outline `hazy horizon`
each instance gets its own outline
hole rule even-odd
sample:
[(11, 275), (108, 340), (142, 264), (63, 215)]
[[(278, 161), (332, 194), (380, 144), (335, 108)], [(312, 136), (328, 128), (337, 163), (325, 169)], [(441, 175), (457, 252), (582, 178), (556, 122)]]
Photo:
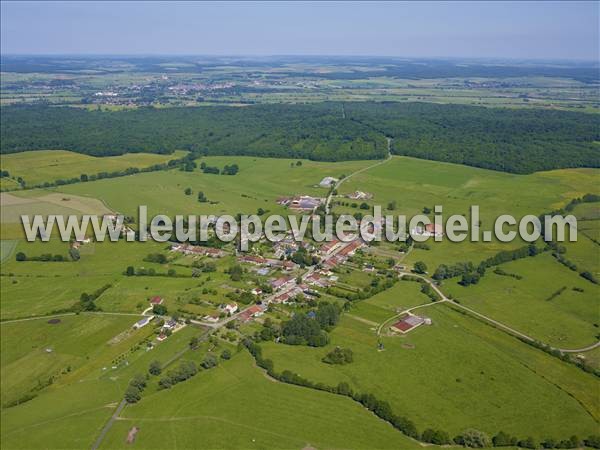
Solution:
[(236, 57), (319, 56), (451, 59), (462, 58), (471, 59), (567, 61), (599, 61), (599, 2), (487, 2), (367, 3), (352, 2), (306, 3), (255, 2), (251, 3), (137, 2), (1, 2), (1, 53), (5, 55), (68, 56), (231, 56)]

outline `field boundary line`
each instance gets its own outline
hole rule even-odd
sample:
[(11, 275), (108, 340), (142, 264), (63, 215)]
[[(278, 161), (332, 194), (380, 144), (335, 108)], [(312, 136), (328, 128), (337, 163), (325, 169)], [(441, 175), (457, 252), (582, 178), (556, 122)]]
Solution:
[(104, 426), (101, 431), (98, 437), (94, 442), (91, 448), (93, 450), (97, 450), (101, 444), (103, 440), (106, 435), (111, 429), (113, 424), (120, 414), (124, 408), (126, 404), (126, 400), (122, 399), (118, 405), (116, 409), (108, 421)]

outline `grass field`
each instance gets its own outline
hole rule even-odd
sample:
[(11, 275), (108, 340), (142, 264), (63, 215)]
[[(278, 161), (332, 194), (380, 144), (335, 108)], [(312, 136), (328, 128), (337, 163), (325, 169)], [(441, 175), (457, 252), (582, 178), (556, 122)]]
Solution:
[[(28, 322), (26, 327), (19, 326), (26, 322), (2, 324), (2, 332), (11, 338), (6, 345), (20, 338), (31, 345), (49, 345), (42, 342), (54, 341), (58, 352), (73, 366), (70, 372), (60, 374), (52, 385), (39, 393), (37, 397), (21, 405), (1, 410), (2, 428), (0, 434), (2, 448), (25, 449), (44, 447), (72, 449), (89, 448), (119, 402), (130, 379), (137, 373), (146, 373), (150, 361), (155, 359), (164, 364), (176, 353), (187, 348), (191, 336), (201, 334), (201, 330), (187, 327), (157, 345), (149, 352), (139, 343), (153, 334), (150, 326), (137, 331), (129, 331), (135, 317), (83, 315), (61, 318), (61, 324), (51, 325), (41, 319)], [(27, 375), (30, 366), (38, 357), (36, 348), (32, 347), (3, 353), (2, 364), (12, 365), (12, 369), (6, 371), (12, 377), (5, 381), (3, 365), (3, 383), (14, 382), (19, 375)], [(26, 336), (41, 327), (56, 327), (50, 332), (40, 333), (41, 338)], [(115, 369), (113, 361), (118, 355), (124, 355), (126, 363), (122, 362)], [(19, 360), (25, 364), (19, 367)], [(41, 357), (48, 356), (45, 352)]]
[(2, 207), (0, 224), (4, 225), (9, 224), (21, 224), (21, 216), (24, 215), (30, 216), (41, 215), (45, 217), (50, 214), (66, 216), (73, 215), (80, 216), (83, 214), (107, 214), (112, 212), (100, 200), (73, 195), (54, 193), (49, 193), (42, 191), (35, 191), (36, 196), (31, 196), (31, 193), (26, 191), (15, 195), (11, 193), (4, 193), (0, 194), (0, 204)]
[(73, 316), (58, 317), (59, 323), (48, 323), (49, 318), (1, 324), (2, 346), (1, 368), (2, 372), (2, 404), (15, 400), (23, 393), (32, 388), (39, 382), (45, 382), (49, 377), (57, 375), (66, 370), (72, 371), (85, 364), (89, 358), (100, 353), (108, 341), (135, 322), (135, 317), (123, 316)]
[[(123, 278), (123, 272), (129, 264), (138, 267), (155, 268), (157, 272), (166, 272), (165, 268), (158, 264), (143, 262), (143, 258), (149, 253), (160, 251), (165, 247), (154, 242), (143, 243), (128, 243), (120, 241), (115, 243), (110, 242), (85, 244), (80, 251), (82, 258), (78, 261), (72, 261), (47, 263), (34, 261), (17, 262), (12, 257), (2, 263), (1, 304), (1, 315), (3, 319), (29, 316), (49, 313), (55, 310), (69, 307), (77, 302), (82, 292), (92, 293), (106, 284), (117, 285)], [(38, 241), (31, 243), (21, 240), (17, 243), (16, 252), (23, 251), (29, 256), (36, 256), (45, 253), (68, 255), (68, 244), (52, 238), (49, 242), (43, 243)], [(145, 300), (149, 293), (142, 288), (139, 300)], [(184, 269), (179, 268), (179, 272), (184, 273)], [(137, 312), (134, 308), (129, 312)]]
[[(529, 175), (515, 175), (452, 164), (395, 156), (388, 162), (356, 175), (343, 184), (339, 190), (341, 195), (360, 190), (373, 194), (375, 198), (367, 203), (374, 205), (382, 205), (383, 213), (404, 214), (409, 218), (422, 212), (424, 206), (433, 210), (434, 205), (442, 205), (444, 221), (453, 214), (461, 214), (469, 217), (470, 206), (479, 205), (482, 230), (493, 230), (494, 219), (501, 214), (510, 214), (518, 219), (527, 214), (537, 215), (564, 206), (572, 199), (587, 193), (597, 193), (599, 171), (595, 169), (571, 169), (536, 173)], [(524, 245), (519, 240), (506, 245), (497, 241), (472, 243), (468, 239), (461, 243), (455, 243), (445, 240), (438, 243), (429, 238), (430, 251), (416, 250), (406, 257), (406, 262), (411, 263), (422, 259), (433, 271), (438, 264), (469, 260), (477, 262), (499, 251)], [(336, 207), (336, 211), (353, 212), (358, 210), (346, 207)], [(396, 202), (396, 210), (385, 211), (389, 202)], [(336, 199), (345, 202), (353, 202), (347, 199)]]
[[(22, 177), (28, 185), (35, 185), (41, 183), (54, 181), (58, 179), (68, 179), (85, 174), (89, 175), (101, 172), (109, 172), (123, 170), (131, 167), (143, 168), (162, 163), (182, 157), (186, 152), (178, 151), (168, 155), (164, 155), (141, 153), (127, 153), (123, 155), (106, 157), (96, 157), (63, 150), (43, 150), (1, 155), (0, 160), (1, 167), (10, 173), (11, 177)], [(5, 187), (10, 188), (10, 184)]]
[[(390, 402), (396, 412), (412, 418), (420, 430), (426, 427), (441, 428), (453, 435), (471, 427), (493, 434), (501, 430), (523, 436), (532, 435), (536, 438), (577, 434), (586, 435), (596, 431), (600, 412), (595, 388), (597, 382), (593, 377), (527, 346), (497, 330), (451, 310), (442, 304), (419, 310), (433, 319), (433, 325), (420, 327), (404, 337), (383, 337), (384, 351), (377, 351), (377, 339), (371, 326), (346, 316), (332, 334), (332, 344), (320, 349), (271, 343), (262, 344), (264, 356), (273, 360), (277, 371), (288, 369), (315, 382), (319, 381), (332, 385), (345, 380), (361, 392), (370, 392)], [(354, 363), (342, 366), (333, 366), (322, 363), (321, 358), (335, 346), (350, 347), (354, 353)], [(519, 394), (515, 395), (516, 384)]]
[(4, 262), (6, 260), (11, 257), (15, 248), (16, 248), (17, 242), (16, 240), (1, 240), (0, 243), (0, 263)]
[(255, 368), (249, 355), (245, 352), (236, 355), (231, 361), (176, 386), (169, 391), (159, 392), (126, 409), (109, 434), (103, 448), (126, 448), (125, 438), (130, 428), (136, 426), (140, 428), (134, 447), (145, 448), (190, 448), (199, 445), (209, 448), (274, 448), (289, 449), (310, 446), (316, 448), (396, 448), (411, 449), (421, 447), (349, 399), (330, 394), (275, 382), (266, 378), (260, 369)]
[[(508, 276), (497, 275), (490, 269), (478, 284), (465, 287), (457, 284), (457, 280), (447, 280), (443, 286), (444, 291), (451, 294), (463, 304), (510, 326), (541, 341), (560, 348), (575, 348), (584, 347), (595, 342), (599, 333), (600, 287), (589, 282), (560, 264), (550, 254), (546, 253), (535, 257), (503, 264), (502, 269), (509, 273), (523, 276), (521, 280)], [(550, 297), (564, 287), (563, 291), (555, 297)], [(576, 291), (572, 288), (580, 288), (583, 292)]]
[[(66, 186), (56, 189), (61, 192), (98, 198), (104, 201), (113, 209), (128, 215), (137, 215), (138, 205), (148, 205), (149, 214), (218, 214), (255, 213), (259, 207), (274, 213), (282, 213), (284, 209), (275, 203), (278, 197), (300, 194), (315, 195), (323, 197), (328, 193), (326, 189), (315, 187), (325, 176), (337, 177), (369, 165), (373, 161), (355, 161), (335, 163), (322, 163), (303, 160), (301, 166), (291, 166), (297, 160), (242, 157), (208, 157), (201, 160), (209, 166), (216, 166), (220, 168), (227, 164), (238, 164), (240, 171), (236, 176), (228, 176), (205, 174), (198, 170), (191, 172), (184, 172), (176, 170), (134, 175), (120, 178)], [(199, 190), (203, 192), (209, 200), (217, 203), (198, 203), (197, 196)], [(193, 191), (192, 195), (186, 196), (183, 191), (189, 186)]]

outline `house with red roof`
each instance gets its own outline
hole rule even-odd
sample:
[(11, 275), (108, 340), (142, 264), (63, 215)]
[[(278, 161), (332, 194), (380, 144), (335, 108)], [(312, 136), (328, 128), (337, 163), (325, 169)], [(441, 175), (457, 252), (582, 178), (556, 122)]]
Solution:
[(157, 305), (162, 304), (163, 300), (163, 298), (159, 296), (155, 296), (151, 298), (150, 303), (153, 305)]

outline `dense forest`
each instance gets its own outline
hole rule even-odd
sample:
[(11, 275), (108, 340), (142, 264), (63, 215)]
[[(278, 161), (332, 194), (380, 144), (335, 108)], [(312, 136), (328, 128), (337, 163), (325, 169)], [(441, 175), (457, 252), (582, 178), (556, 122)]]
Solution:
[(393, 137), (392, 153), (517, 173), (572, 167), (600, 167), (600, 132), (597, 115), (573, 112), (525, 109), (508, 109), (422, 103), (324, 103), (305, 105), (258, 105), (242, 107), (144, 108), (111, 112), (60, 107), (34, 106), (11, 106), (2, 108), (0, 151), (4, 153), (43, 149), (65, 149), (97, 156), (116, 155), (129, 152), (170, 153), (177, 149), (188, 149), (196, 154), (215, 155), (244, 155), (270, 157), (305, 158), (322, 161), (384, 158), (387, 153), (386, 136)]
[(345, 105), (347, 116), (361, 124), (372, 126), (386, 135), (393, 137), (392, 153), (426, 159), (463, 164), (478, 167), (515, 173), (530, 173), (534, 171), (576, 167), (600, 167), (600, 131), (598, 115), (573, 112), (545, 110), (490, 108), (460, 105), (442, 105), (427, 103), (390, 103), (380, 104), (375, 107), (371, 104), (353, 103)]
[(129, 152), (169, 153), (178, 149), (186, 149), (207, 155), (245, 155), (271, 157), (305, 158), (322, 161), (384, 158), (388, 152), (385, 137), (368, 126), (342, 119), (341, 105), (333, 104), (312, 105), (258, 105), (249, 107), (147, 108), (112, 112), (90, 111), (73, 108), (55, 108), (39, 106), (2, 108), (0, 151), (6, 153), (43, 149), (64, 149), (97, 156), (116, 155)]

